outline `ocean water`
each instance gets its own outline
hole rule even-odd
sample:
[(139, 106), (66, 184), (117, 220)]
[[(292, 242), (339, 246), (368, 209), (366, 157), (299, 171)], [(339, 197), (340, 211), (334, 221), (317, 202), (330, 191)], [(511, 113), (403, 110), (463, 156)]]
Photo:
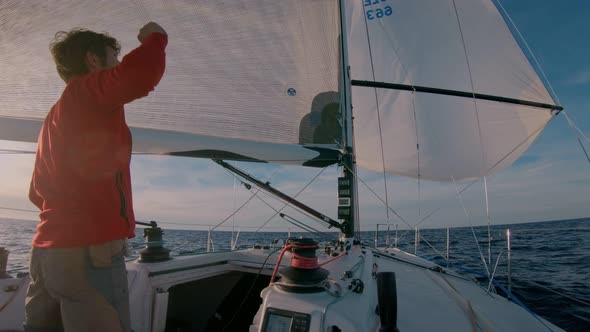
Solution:
[[(511, 291), (532, 311), (568, 331), (590, 331), (590, 219), (555, 221), (491, 226), (491, 253), (492, 263), (489, 268), (493, 271), (499, 257), (494, 279), (508, 289), (506, 228), (510, 228), (511, 258)], [(488, 262), (488, 227), (476, 227), (473, 231), (469, 228), (454, 228), (450, 230), (449, 260), (445, 261), (447, 237), (446, 229), (425, 229), (420, 231), (421, 240), (418, 244), (417, 254), (474, 277), (486, 274), (482, 257)], [(4, 247), (10, 251), (7, 270), (13, 274), (26, 272), (31, 241), (36, 223), (32, 221), (0, 219), (0, 247)], [(165, 246), (172, 250), (173, 256), (206, 252), (208, 234), (204, 231), (164, 230)], [(287, 239), (287, 233), (262, 233), (240, 232), (238, 247), (242, 248), (260, 244), (268, 244), (275, 239)], [(231, 232), (212, 232), (213, 250), (230, 250)], [(400, 231), (398, 245), (402, 249), (413, 253), (415, 249), (414, 231)], [(137, 229), (137, 236), (130, 242), (134, 250), (143, 248), (142, 229)], [(360, 238), (368, 245), (375, 245), (375, 232), (363, 232)], [(376, 235), (378, 246), (385, 245), (388, 235), (385, 230)], [(319, 241), (326, 238), (306, 233), (291, 233), (291, 236), (316, 237)], [(396, 232), (391, 231), (389, 235), (391, 245)], [(328, 233), (328, 237), (336, 238), (336, 233)]]

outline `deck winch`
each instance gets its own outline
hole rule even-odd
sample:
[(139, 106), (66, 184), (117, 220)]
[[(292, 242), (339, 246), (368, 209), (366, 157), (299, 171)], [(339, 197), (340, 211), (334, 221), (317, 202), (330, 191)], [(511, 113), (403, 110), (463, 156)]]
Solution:
[(150, 223), (146, 223), (136, 222), (138, 224), (149, 226), (151, 228), (144, 228), (144, 235), (146, 247), (143, 249), (139, 250), (140, 257), (139, 257), (138, 261), (144, 263), (152, 263), (166, 261), (171, 259), (170, 254), (170, 250), (164, 247), (163, 246), (163, 231), (158, 227), (156, 221), (150, 221)]
[(324, 291), (323, 282), (327, 279), (329, 272), (318, 265), (318, 258), (315, 251), (319, 248), (318, 242), (310, 238), (289, 238), (281, 254), (280, 260), (285, 252), (288, 251), (292, 254), (290, 266), (280, 269), (279, 273), (282, 277), (281, 283), (276, 283), (278, 287), (285, 291), (299, 293), (311, 293)]

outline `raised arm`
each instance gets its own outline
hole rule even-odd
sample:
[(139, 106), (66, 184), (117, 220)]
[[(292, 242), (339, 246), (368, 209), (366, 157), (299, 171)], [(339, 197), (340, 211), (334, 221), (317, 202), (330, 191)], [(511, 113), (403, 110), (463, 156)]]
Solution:
[(123, 57), (122, 61), (116, 66), (110, 69), (96, 71), (84, 77), (83, 85), (90, 98), (101, 108), (111, 109), (148, 95), (160, 81), (165, 70), (165, 49), (168, 41), (166, 33), (156, 23), (150, 23), (141, 29), (138, 38), (142, 44)]

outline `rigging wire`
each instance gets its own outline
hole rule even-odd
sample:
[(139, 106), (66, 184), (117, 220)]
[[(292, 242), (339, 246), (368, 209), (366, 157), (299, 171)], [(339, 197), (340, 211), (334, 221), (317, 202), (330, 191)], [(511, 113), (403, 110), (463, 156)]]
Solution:
[[(220, 226), (232, 217), (250, 202), (256, 195), (261, 189), (262, 188), (258, 188), (241, 206), (227, 217), (224, 219), (211, 229), (211, 232)], [(249, 185), (250, 187), (252, 186), (248, 184), (241, 180), (238, 176), (226, 169), (227, 172), (233, 177), (238, 180), (248, 189)], [(277, 172), (276, 168), (268, 179), (270, 180), (275, 174)]]
[[(509, 152), (484, 173), (489, 174), (492, 170), (494, 168), (519, 148), (532, 137), (541, 131), (545, 127), (546, 123), (534, 131), (528, 136), (512, 150)], [(459, 198), (467, 217), (477, 244), (478, 250), (481, 256), (489, 276), (489, 271), (481, 250), (473, 229), (473, 224), (472, 226), (471, 220), (463, 203), (461, 194), (463, 191), (458, 192)], [(457, 185), (453, 176), (453, 182), (457, 191)], [(479, 179), (470, 184), (469, 186), (479, 181)]]
[(498, 4), (505, 16), (508, 20), (517, 33), (521, 41), (522, 41), (533, 60), (538, 69), (549, 88), (553, 98), (556, 100), (558, 105), (562, 105), (561, 104), (556, 93), (546, 75), (539, 62), (523, 36), (510, 16), (499, 0), (495, 0)]
[[(385, 204), (385, 201), (367, 184), (364, 180), (351, 170), (349, 169), (358, 180), (381, 202)], [(387, 205), (386, 205), (388, 209), (389, 209), (402, 221), (412, 230), (415, 226), (410, 225), (408, 221), (407, 221), (400, 215), (391, 207)], [(474, 180), (474, 181), (465, 187), (460, 191), (460, 193), (464, 192), (466, 190), (474, 184), (478, 182), (480, 180)], [(438, 208), (432, 212), (424, 218), (422, 220), (420, 223), (424, 221), (434, 214), (436, 212), (440, 210), (442, 208)]]
[(4, 149), (0, 149), (0, 154), (15, 154), (13, 155), (22, 154), (34, 154), (37, 152), (33, 151), (20, 150)]
[(471, 230), (477, 246), (480, 256), (485, 268), (487, 276), (489, 277), (490, 276), (490, 272), (487, 265), (486, 261), (481, 250), (481, 248), (477, 239), (472, 222), (471, 223), (471, 218), (465, 206), (463, 201), (462, 196), (459, 192), (455, 181), (453, 177), (453, 182), (457, 191), (459, 200), (462, 207), (469, 223), (470, 224), (470, 228)]
[(457, 20), (458, 27), (461, 38), (467, 68), (469, 76), (471, 90), (472, 92), (472, 97), (475, 111), (477, 128), (478, 129), (481, 157), (481, 161), (482, 165), (485, 165), (485, 157), (483, 139), (481, 127), (477, 100), (475, 94), (475, 89), (472, 72), (467, 49), (463, 32), (462, 27), (455, 0), (453, 0), (453, 5), (455, 13)]
[(414, 122), (415, 131), (416, 135), (417, 165), (417, 173), (418, 205), (418, 216), (421, 216), (421, 176), (420, 151), (419, 132), (417, 120), (416, 103), (416, 89), (412, 93), (412, 103)]
[(343, 166), (348, 169), (359, 181), (365, 185), (370, 192), (374, 194), (376, 198), (386, 205), (386, 207), (392, 211), (395, 215), (409, 227), (412, 228), (412, 226), (392, 208), (388, 205), (385, 202), (361, 177), (357, 176), (359, 175), (351, 169), (345, 165)]
[[(395, 45), (394, 39), (389, 32), (389, 29), (386, 28), (382, 20), (376, 20), (381, 27), (382, 32), (388, 40), (392, 51), (399, 60), (398, 62), (405, 73), (405, 77), (408, 81), (413, 90), (413, 96), (412, 100), (416, 137), (417, 146), (418, 182), (419, 190), (418, 188), (419, 202), (420, 200), (420, 178), (421, 176), (420, 171), (419, 136), (418, 128), (416, 118), (417, 120), (415, 100), (416, 91), (412, 76), (402, 60), (398, 51)], [(365, 16), (365, 24), (368, 44), (370, 50), (370, 39), (368, 29), (368, 23)], [(387, 191), (387, 182), (385, 178), (385, 186), (386, 200), (385, 204), (388, 209), (385, 210), (389, 211), (390, 208), (388, 204)], [(383, 141), (381, 131), (380, 121), (379, 119), (380, 137), (381, 145)], [(389, 225), (389, 212), (387, 212), (387, 221)], [(383, 164), (385, 159), (384, 160), (383, 146), (382, 148), (382, 152)], [(373, 69), (373, 60), (371, 55), (371, 66)], [(399, 218), (403, 220), (396, 212), (392, 210)], [(385, 176), (385, 165), (383, 165), (384, 171), (384, 178)], [(373, 71), (373, 78), (375, 81), (374, 69)], [(419, 206), (419, 216), (420, 214), (420, 204)], [(381, 199), (377, 196), (381, 201)], [(378, 114), (379, 116), (379, 109)]]
[[(323, 232), (319, 231), (308, 225), (306, 225), (289, 216), (289, 218), (290, 218), (310, 229), (311, 230), (308, 230), (291, 222), (290, 223), (303, 229), (311, 233), (315, 233), (322, 236), (326, 236)], [(259, 195), (255, 194), (256, 197), (271, 209), (276, 212), (278, 213), (278, 212), (274, 207), (259, 196)], [(291, 207), (302, 213), (306, 215), (308, 215), (305, 211), (301, 210), (296, 207)], [(275, 197), (264, 192), (262, 193), (271, 198), (276, 199)], [(313, 220), (317, 221), (312, 215)], [(322, 225), (326, 226), (325, 224), (319, 223)], [(282, 218), (286, 221), (289, 221), (284, 218)]]
[(229, 215), (224, 219), (212, 228), (210, 230), (212, 231), (218, 228), (219, 227), (237, 213), (251, 201), (256, 195), (259, 190), (260, 192), (260, 188), (258, 188), (256, 192), (255, 192), (236, 210)]
[[(539, 71), (550, 92), (552, 99), (553, 97), (559, 106), (561, 103), (556, 92), (544, 71), (536, 57), (534, 53), (528, 44), (518, 28), (500, 1), (501, 0), (496, 0), (504, 15), (508, 20), (518, 35), (520, 39), (526, 48), (531, 57)], [(578, 134), (578, 140), (589, 162), (590, 162), (590, 159), (580, 139), (580, 136), (590, 143), (590, 139), (579, 129), (571, 119), (565, 110), (562, 110), (563, 113), (571, 129)]]
[[(382, 165), (383, 171), (382, 171), (384, 183), (385, 197), (386, 206), (389, 206), (388, 201), (388, 193), (386, 173), (385, 158), (384, 152), (383, 135), (381, 123), (380, 107), (377, 89), (376, 87), (372, 90), (374, 91), (376, 107), (377, 115), (377, 120), (379, 132), (381, 154), (382, 160)], [(369, 56), (371, 68), (371, 72), (373, 81), (376, 81), (376, 78), (374, 64), (370, 36), (367, 19), (367, 15), (363, 15), (365, 24), (365, 28), (367, 36), (367, 40)], [(390, 226), (390, 219), (389, 210), (390, 209), (386, 208), (386, 217), (387, 225)]]
[[(453, 3), (459, 29), (461, 35), (463, 48), (469, 74), (471, 87), (473, 95), (473, 100), (476, 113), (477, 126), (480, 142), (482, 157), (482, 164), (485, 160), (484, 155), (482, 133), (479, 119), (479, 115), (477, 103), (475, 96), (475, 92), (473, 78), (467, 50), (458, 11), (455, 0), (453, 0)], [(408, 76), (410, 76), (409, 72), (402, 62), (396, 49), (392, 37), (385, 28), (383, 22), (379, 21), (379, 23), (382, 27), (383, 32), (389, 40), (389, 43), (398, 59), (400, 59), (400, 64)], [(502, 158), (488, 170), (488, 173), (523, 144), (531, 137), (541, 130), (546, 124), (546, 123), (531, 135), (530, 135), (513, 150), (508, 153), (507, 155)], [(369, 52), (371, 55), (370, 40), (368, 32), (368, 26), (365, 17), (365, 28), (367, 31), (367, 37), (369, 45)], [(420, 172), (418, 169), (418, 195), (420, 196), (420, 181), (421, 179)], [(414, 109), (414, 117), (416, 126), (417, 126), (415, 105), (415, 96), (412, 101)], [(419, 143), (417, 143), (418, 157), (419, 155)], [(409, 77), (412, 88), (414, 85), (410, 77)], [(371, 58), (371, 66), (373, 66), (372, 56)], [(417, 137), (419, 137), (417, 130), (416, 131)], [(380, 135), (381, 141), (382, 143), (382, 138)], [(387, 204), (387, 197), (386, 199), (386, 206)], [(419, 209), (419, 215), (420, 213), (420, 207)], [(415, 88), (414, 93), (415, 95)]]
[[(366, 186), (369, 190), (371, 192), (389, 209), (401, 220), (410, 228), (413, 228), (406, 220), (393, 209), (388, 205), (379, 197), (377, 193), (375, 193), (371, 187), (367, 184), (356, 174), (351, 170), (350, 170), (357, 179)], [(445, 257), (425, 239), (420, 235), (419, 234), (419, 238), (424, 241), (434, 250), (442, 256), (440, 257)], [(429, 214), (425, 219), (431, 216), (434, 213)], [(437, 208), (437, 210), (435, 212), (439, 210)], [(466, 189), (465, 187), (464, 190)]]
[(485, 202), (486, 210), (487, 225), (488, 233), (488, 262), (490, 265), (490, 268), (492, 263), (491, 256), (491, 232), (489, 208), (488, 195), (487, 181), (487, 177), (485, 176), (483, 177), (484, 181)]
[(532, 137), (533, 137), (542, 131), (542, 130), (546, 125), (549, 122), (546, 122), (534, 131), (521, 142), (513, 149), (504, 156), (501, 158), (492, 166), (483, 173), (488, 174), (490, 174), (492, 170), (508, 157), (517, 150)]
[[(236, 207), (237, 185), (236, 187), (237, 180), (234, 176), (233, 181), (233, 207), (234, 211)], [(234, 244), (234, 240), (235, 220), (235, 213), (232, 219), (232, 224), (231, 239), (230, 244), (233, 250)]]
[[(288, 215), (281, 213), (281, 217), (286, 221), (294, 225), (295, 226), (307, 231), (308, 232), (313, 234), (324, 240), (329, 240), (333, 238), (331, 237), (324, 232), (322, 232), (308, 225), (307, 225), (300, 221)], [(290, 219), (292, 220), (287, 220)]]
[[(267, 222), (282, 211), (286, 207), (287, 203), (279, 210), (276, 209), (262, 198), (258, 196), (258, 192), (262, 189), (258, 187), (256, 191), (239, 209), (246, 205), (253, 197), (257, 197), (260, 200), (275, 212), (275, 213)], [(311, 233), (315, 233), (320, 234), (321, 232), (309, 226), (305, 225), (308, 229), (303, 228), (295, 224), (294, 225), (299, 227)], [(323, 172), (327, 167), (319, 172), (309, 183), (300, 190), (298, 194), (307, 188), (319, 175), (323, 173)], [(291, 207), (302, 213), (309, 216), (309, 214), (302, 210), (296, 207)], [(276, 197), (270, 195), (263, 191), (262, 191), (265, 195), (271, 198), (278, 200)], [(234, 178), (238, 178), (238, 176), (228, 170), (227, 170)], [(216, 228), (228, 219), (226, 218), (214, 228), (212, 230)], [(249, 184), (245, 187), (250, 191), (251, 186)], [(313, 220), (317, 221), (315, 217), (312, 216)], [(256, 232), (257, 232), (261, 229), (259, 228)], [(275, 175), (273, 174), (270, 178)], [(237, 212), (235, 210), (234, 214)]]
[[(434, 210), (420, 221), (413, 227), (417, 227), (425, 221), (430, 217), (440, 210), (443, 207), (440, 207)], [(409, 234), (411, 230), (406, 230), (402, 235), (398, 237), (398, 241), (404, 238), (405, 236)]]
[[(484, 173), (489, 174), (492, 170), (494, 168), (513, 153), (531, 138), (541, 131), (545, 127), (546, 123), (544, 124), (534, 131), (521, 142), (513, 149), (504, 156)], [(460, 191), (458, 189), (454, 177), (452, 177), (458, 196), (463, 207), (465, 213), (467, 213), (466, 208), (463, 204), (461, 193), (479, 181), (479, 179), (475, 180)], [(358, 179), (362, 183), (368, 188), (370, 192), (374, 194), (376, 198), (385, 204), (382, 198), (366, 183), (356, 174), (351, 170), (350, 170)], [(386, 206), (411, 229), (415, 227), (411, 225), (394, 210), (386, 204)], [(479, 243), (477, 243), (479, 252), (482, 258), (487, 271), (489, 276), (489, 271), (486, 263), (480, 248)], [(468, 220), (473, 229), (473, 226), (470, 219), (468, 214), (467, 214)], [(407, 230), (404, 236), (411, 231)], [(475, 236), (476, 242), (477, 242), (477, 238)]]
[(26, 212), (31, 212), (36, 213), (40, 211), (36, 210), (24, 209), (16, 208), (12, 208), (0, 206), (0, 209), (3, 210), (17, 211)]
[[(296, 198), (301, 193), (319, 177), (328, 167), (326, 167), (321, 169), (319, 173), (312, 178), (309, 182), (294, 195), (293, 198)], [(283, 207), (282, 207), (269, 218), (268, 217), (267, 221), (256, 230), (255, 233), (257, 233), (264, 227), (277, 215), (285, 208), (290, 204), (284, 203)]]
[(584, 139), (590, 143), (590, 139), (579, 129), (571, 119), (565, 110), (563, 110), (562, 113), (564, 114), (567, 121), (571, 128), (579, 134), (579, 136), (583, 137)]
[(551, 288), (545, 286), (522, 276), (519, 273), (518, 278), (520, 280), (522, 280), (529, 283), (549, 291), (579, 303), (590, 307), (590, 299), (588, 299), (582, 300), (568, 295), (557, 291)]
[(578, 141), (588, 161), (590, 164), (590, 157), (589, 157), (587, 152), (579, 137), (578, 136)]
[(445, 255), (444, 255), (438, 250), (428, 241), (420, 235), (420, 232), (418, 232), (420, 240), (426, 242), (426, 244), (436, 252), (443, 260), (448, 261), (448, 260)]
[[(355, 174), (359, 181), (365, 185), (369, 190), (371, 192), (383, 203), (386, 204), (387, 208), (392, 210), (391, 211), (410, 228), (413, 228), (409, 223), (394, 210), (385, 203), (368, 185), (359, 177)], [(442, 257), (444, 258), (444, 255), (443, 255), (425, 239), (420, 235), (418, 235), (420, 239), (427, 243), (427, 244)], [(421, 221), (422, 222), (434, 214), (434, 212), (438, 211), (440, 208), (430, 214)], [(403, 237), (398, 238), (398, 241), (402, 238), (407, 234), (410, 233), (408, 229), (402, 236)], [(472, 184), (477, 182), (478, 181), (474, 181), (474, 182), (463, 189), (464, 190), (465, 190), (472, 185)]]
[[(417, 167), (418, 189), (418, 214), (421, 215), (421, 192), (420, 188), (421, 182), (420, 156), (420, 152), (419, 133), (417, 121), (417, 116), (415, 100), (416, 96), (416, 92), (415, 85), (409, 71), (401, 59), (400, 54), (395, 46), (394, 40), (389, 31), (385, 26), (382, 20), (377, 20), (382, 29), (382, 31), (387, 38), (395, 56), (399, 59), (399, 63), (405, 73), (405, 77), (409, 82), (413, 90), (412, 95), (412, 103), (414, 120), (416, 137), (417, 159)], [(370, 47), (370, 43), (368, 29), (368, 24), (365, 16), (365, 24), (367, 32), (367, 37)], [(372, 56), (371, 58), (371, 65), (373, 68)], [(387, 186), (385, 183), (386, 195), (387, 193)], [(389, 225), (389, 213), (387, 216)], [(375, 81), (375, 76), (373, 72), (373, 78)], [(384, 160), (383, 153), (382, 154), (383, 161)], [(381, 133), (381, 126), (380, 128), (380, 135)], [(387, 196), (386, 201), (387, 203)], [(380, 119), (379, 122), (380, 125)], [(382, 143), (382, 137), (381, 140)]]
[[(275, 215), (281, 212), (272, 207), (273, 206), (257, 195), (262, 190), (258, 186), (258, 189), (252, 195), (243, 205), (238, 208), (238, 210), (245, 206), (251, 199), (255, 197), (262, 201), (265, 204), (274, 211), (275, 211)], [(230, 215), (211, 230), (213, 230), (223, 223), (229, 219)], [(278, 200), (277, 198), (263, 191), (262, 191), (265, 195), (271, 198)], [(309, 216), (309, 214), (301, 210), (296, 207), (291, 207), (302, 213)], [(320, 175), (323, 171), (323, 170), (311, 180), (313, 181)], [(232, 176), (239, 179), (235, 174), (227, 170)], [(309, 226), (306, 227), (309, 227), (317, 233), (322, 233), (314, 229)], [(246, 187), (250, 191), (251, 185), (247, 184)], [(303, 191), (311, 182), (304, 187), (301, 191)], [(318, 221), (312, 215), (313, 220)], [(313, 231), (305, 230), (309, 232), (313, 233)], [(237, 213), (236, 210), (233, 214)], [(275, 175), (273, 174), (270, 178)], [(246, 184), (243, 181), (241, 182)]]

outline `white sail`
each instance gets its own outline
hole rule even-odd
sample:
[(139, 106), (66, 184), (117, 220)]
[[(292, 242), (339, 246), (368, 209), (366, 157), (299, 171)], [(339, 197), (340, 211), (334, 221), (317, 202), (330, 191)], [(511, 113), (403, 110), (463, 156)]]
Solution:
[[(121, 3), (117, 1), (65, 1), (33, 4), (16, 0), (0, 2), (0, 92), (0, 127), (0, 139), (36, 141), (35, 129), (64, 89), (47, 49), (54, 32), (78, 26), (109, 33), (120, 40), (125, 52), (136, 46), (136, 31), (145, 21), (157, 21), (167, 29), (170, 36), (166, 74), (154, 94), (127, 106), (127, 119), (134, 132), (152, 131), (151, 135), (134, 135), (134, 151), (141, 152), (188, 155), (197, 157), (224, 156), (228, 159), (251, 160), (310, 165), (305, 158), (322, 159), (321, 165), (335, 162), (340, 130), (336, 126), (335, 112), (338, 108), (340, 59), (339, 48), (340, 24), (337, 0), (316, 1), (310, 0), (202, 2), (144, 0)], [(352, 80), (402, 85), (410, 90), (352, 86), (357, 164), (368, 169), (433, 180), (443, 180), (475, 178), (501, 170), (519, 157), (539, 134), (555, 112), (535, 104), (555, 104), (511, 33), (495, 5), (489, 0), (346, 0), (348, 52)], [(413, 91), (416, 87), (461, 92), (468, 97)], [(471, 93), (533, 103), (522, 105), (472, 97)], [(168, 138), (159, 142), (152, 138), (160, 135)]]
[[(347, 2), (348, 42), (352, 80), (387, 83), (402, 85), (408, 89), (353, 86), (352, 102), (354, 107), (356, 152), (359, 165), (369, 169), (413, 177), (444, 181), (477, 178), (508, 166), (521, 155), (534, 140), (555, 113), (551, 109), (476, 98), (473, 93), (487, 96), (544, 104), (555, 104), (510, 31), (495, 5), (489, 0), (360, 0)], [(463, 93), (468, 97), (453, 95), (413, 91), (416, 86)]]
[[(291, 163), (306, 154), (315, 158), (324, 149), (335, 151), (334, 137), (319, 135), (322, 139), (314, 140), (314, 136), (322, 125), (321, 114), (324, 108), (338, 103), (339, 41), (340, 21), (337, 1), (289, 0), (273, 1), (184, 1), (180, 0), (96, 1), (25, 2), (16, 0), (0, 2), (0, 110), (0, 121), (4, 123), (0, 139), (36, 141), (36, 133), (31, 134), (30, 129), (36, 127), (59, 97), (64, 85), (58, 76), (49, 51), (49, 43), (57, 31), (80, 27), (108, 33), (119, 40), (123, 48), (122, 55), (138, 45), (136, 37), (139, 28), (149, 21), (156, 21), (166, 29), (170, 37), (167, 49), (167, 68), (163, 79), (152, 95), (126, 106), (126, 116), (130, 127), (166, 135), (174, 143), (153, 145), (154, 139), (142, 141), (147, 135), (133, 137), (135, 152), (186, 153), (224, 148), (216, 151), (223, 155), (239, 154), (241, 161), (248, 158)], [(317, 143), (313, 150), (305, 149), (300, 145)], [(186, 142), (207, 142), (207, 146), (200, 144), (193, 146)], [(289, 158), (284, 155), (290, 150), (297, 151)], [(281, 149), (269, 149), (269, 144), (276, 144)], [(243, 149), (244, 144), (251, 148)]]

